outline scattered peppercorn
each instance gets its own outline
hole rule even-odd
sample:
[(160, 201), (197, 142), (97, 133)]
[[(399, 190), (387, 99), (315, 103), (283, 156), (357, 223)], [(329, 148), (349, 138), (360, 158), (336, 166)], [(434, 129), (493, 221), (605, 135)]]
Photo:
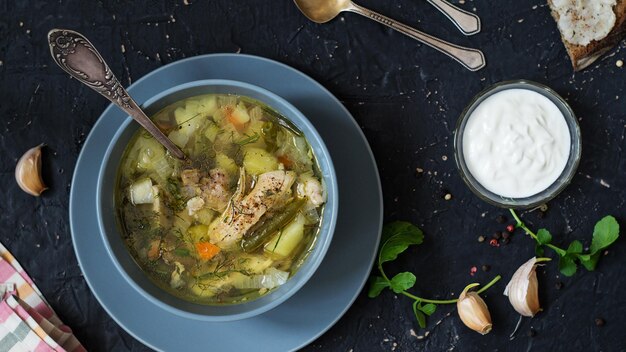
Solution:
[(557, 283), (556, 281), (555, 288), (558, 290), (562, 289), (563, 285), (563, 283), (559, 281)]
[(502, 238), (506, 240), (507, 239), (509, 239), (511, 234), (509, 232), (506, 232), (502, 233)]
[(510, 238), (504, 238), (501, 242), (505, 245), (509, 244), (510, 242)]
[(452, 199), (452, 195), (450, 193), (446, 193), (444, 197), (444, 200), (448, 201)]
[(497, 240), (499, 240), (502, 236), (502, 232), (500, 231), (496, 231), (493, 235), (492, 237)]
[(528, 332), (527, 335), (528, 337), (532, 337), (531, 338), (536, 336), (536, 332), (535, 330), (531, 328)]
[(507, 222), (507, 218), (503, 215), (498, 215), (496, 218), (496, 222), (501, 223), (499, 224), (503, 224)]
[(485, 237), (481, 235), (481, 236), (478, 237), (478, 242), (482, 243), (483, 242), (485, 241)]
[(491, 266), (489, 265), (482, 265), (482, 271), (487, 272), (491, 269)]
[(477, 271), (477, 267), (475, 266), (474, 266), (470, 268), (470, 275), (473, 276), (474, 276)]
[(595, 322), (596, 326), (601, 327), (605, 325), (605, 320), (602, 318), (599, 317), (595, 319)]
[(511, 224), (509, 224), (508, 226), (507, 224), (506, 231), (507, 231), (511, 233), (513, 233), (515, 230), (515, 226)]
[(491, 239), (489, 242), (490, 245), (494, 247), (499, 247), (500, 245), (496, 239)]
[(546, 215), (545, 212), (541, 211), (540, 211), (538, 213), (537, 211), (537, 216), (539, 219), (543, 219), (545, 216)]

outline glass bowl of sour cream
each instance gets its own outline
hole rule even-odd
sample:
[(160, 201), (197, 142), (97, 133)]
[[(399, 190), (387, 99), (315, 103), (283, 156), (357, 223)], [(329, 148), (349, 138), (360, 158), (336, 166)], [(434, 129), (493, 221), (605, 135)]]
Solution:
[(479, 93), (470, 103), (460, 116), (455, 132), (454, 143), (456, 162), (462, 178), (471, 190), (482, 199), (492, 204), (506, 208), (527, 208), (543, 204), (558, 195), (570, 182), (576, 171), (581, 156), (581, 142), (580, 129), (574, 113), (565, 100), (550, 88), (535, 82), (524, 80), (517, 80), (498, 83)]

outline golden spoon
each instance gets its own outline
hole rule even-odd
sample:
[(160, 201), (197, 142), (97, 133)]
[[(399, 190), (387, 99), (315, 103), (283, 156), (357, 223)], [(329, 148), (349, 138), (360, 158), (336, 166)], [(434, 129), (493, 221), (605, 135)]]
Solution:
[(340, 13), (345, 11), (356, 13), (374, 20), (400, 32), (425, 44), (445, 54), (458, 62), (471, 71), (475, 71), (483, 68), (486, 64), (483, 53), (479, 50), (460, 46), (447, 42), (415, 29), (382, 15), (358, 5), (349, 0), (294, 0), (295, 4), (304, 15), (313, 22), (320, 23), (325, 23), (333, 19)]

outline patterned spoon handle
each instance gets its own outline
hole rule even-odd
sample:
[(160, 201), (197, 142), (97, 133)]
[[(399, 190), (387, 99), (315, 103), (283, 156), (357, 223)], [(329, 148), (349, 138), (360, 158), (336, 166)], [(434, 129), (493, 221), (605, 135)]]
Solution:
[(180, 159), (185, 159), (184, 153), (166, 136), (158, 128), (147, 116), (132, 98), (111, 71), (109, 67), (91, 42), (80, 33), (65, 29), (53, 29), (48, 34), (49, 46), (53, 60), (66, 72), (76, 79), (99, 93), (116, 105), (134, 119), (174, 156)]
[(431, 4), (448, 17), (457, 27), (462, 33), (468, 36), (478, 33), (481, 29), (481, 25), (480, 18), (476, 15), (455, 6), (444, 0), (427, 0)]
[(350, 7), (346, 10), (356, 13), (374, 20), (427, 45), (437, 50), (455, 60), (466, 68), (471, 71), (476, 71), (484, 67), (486, 63), (484, 55), (480, 50), (476, 49), (463, 47), (443, 40), (403, 24), (383, 15), (353, 3), (350, 3)]

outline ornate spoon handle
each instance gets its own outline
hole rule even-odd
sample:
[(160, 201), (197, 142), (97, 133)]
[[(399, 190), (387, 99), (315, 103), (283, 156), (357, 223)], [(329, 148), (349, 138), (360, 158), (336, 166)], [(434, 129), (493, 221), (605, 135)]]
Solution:
[(77, 32), (65, 29), (53, 29), (48, 34), (49, 47), (54, 61), (65, 71), (79, 81), (101, 94), (129, 115), (143, 127), (173, 155), (180, 159), (184, 159), (185, 155), (172, 141), (159, 130), (132, 98), (114, 75), (102, 57), (90, 41), (81, 34)]
[(483, 53), (479, 50), (460, 46), (445, 41), (415, 29), (373, 11), (352, 3), (347, 10), (365, 16), (400, 32), (425, 44), (445, 54), (458, 62), (471, 71), (476, 71), (486, 66), (485, 59)]
[(481, 29), (481, 25), (480, 18), (474, 14), (457, 7), (444, 0), (426, 0), (431, 4), (448, 17), (457, 27), (457, 28), (467, 36), (477, 34)]

